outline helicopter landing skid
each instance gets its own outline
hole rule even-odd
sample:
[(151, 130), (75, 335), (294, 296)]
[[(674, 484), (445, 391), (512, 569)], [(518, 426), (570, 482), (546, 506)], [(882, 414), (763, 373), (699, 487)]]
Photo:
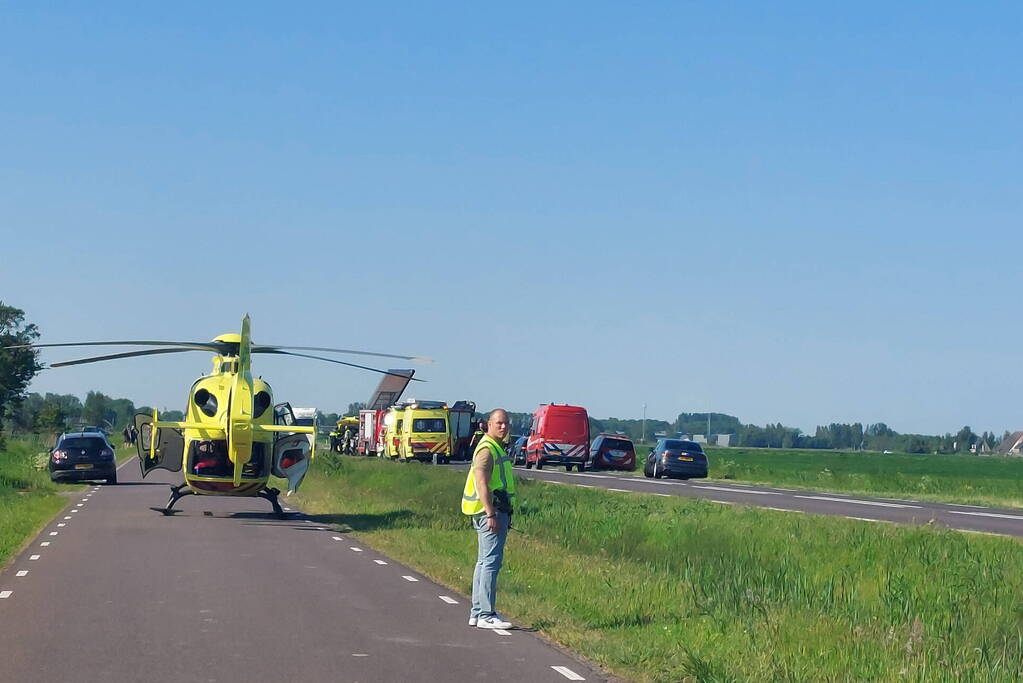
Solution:
[(259, 491), (258, 496), (271, 502), (275, 513), (279, 519), (285, 519), (286, 516), (278, 500), (278, 498), (280, 491), (276, 488), (264, 488), (263, 490)]
[(178, 511), (172, 509), (175, 503), (181, 498), (190, 495), (194, 495), (194, 493), (191, 489), (187, 488), (187, 484), (183, 484), (176, 486), (170, 486), (171, 494), (167, 504), (165, 508), (153, 508), (166, 516), (171, 516)]

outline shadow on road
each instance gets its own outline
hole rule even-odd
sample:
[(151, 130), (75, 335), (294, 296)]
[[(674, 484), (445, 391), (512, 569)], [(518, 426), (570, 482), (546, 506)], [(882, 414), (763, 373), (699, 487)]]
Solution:
[(336, 525), (343, 532), (350, 532), (371, 531), (399, 527), (408, 527), (416, 514), (410, 510), (402, 509), (380, 514), (353, 514), (349, 515), (337, 514), (308, 515), (308, 518), (317, 523), (325, 525)]

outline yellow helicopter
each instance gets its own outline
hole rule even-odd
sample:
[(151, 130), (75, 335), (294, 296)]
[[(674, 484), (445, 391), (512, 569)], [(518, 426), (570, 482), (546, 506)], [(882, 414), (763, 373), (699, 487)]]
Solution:
[(271, 474), (288, 480), (290, 494), (301, 484), (315, 451), (316, 427), (297, 426), (289, 403), (273, 404), (272, 389), (266, 381), (251, 375), (251, 355), (262, 353), (310, 358), (416, 381), (413, 370), (382, 370), (325, 357), (293, 352), (297, 350), (353, 354), (426, 362), (427, 358), (341, 349), (252, 344), (249, 317), (243, 317), (240, 334), (231, 333), (218, 336), (212, 342), (132, 341), (84, 342), (24, 345), (32, 348), (113, 345), (157, 346), (162, 348), (126, 352), (53, 363), (51, 368), (141, 356), (200, 350), (214, 352), (212, 372), (197, 379), (191, 387), (183, 421), (160, 421), (156, 411), (134, 415), (134, 424), (139, 433), (136, 442), (143, 477), (158, 469), (183, 473), (184, 483), (172, 487), (166, 507), (154, 509), (171, 516), (175, 502), (186, 495), (256, 496), (269, 500), (278, 516), (284, 517), (278, 498), (280, 490), (266, 486)]

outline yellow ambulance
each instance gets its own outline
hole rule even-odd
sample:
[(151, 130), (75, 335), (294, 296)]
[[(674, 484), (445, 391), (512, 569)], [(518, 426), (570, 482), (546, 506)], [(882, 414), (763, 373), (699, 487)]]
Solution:
[(412, 401), (405, 405), (401, 421), (398, 458), (408, 461), (415, 459), (424, 462), (432, 462), (435, 456), (438, 463), (447, 464), (451, 456), (451, 437), (448, 405), (444, 402), (436, 401)]

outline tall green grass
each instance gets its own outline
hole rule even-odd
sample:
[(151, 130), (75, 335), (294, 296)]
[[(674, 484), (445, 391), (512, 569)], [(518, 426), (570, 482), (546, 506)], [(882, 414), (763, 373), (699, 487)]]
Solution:
[[(920, 527), (910, 528), (714, 504), (702, 501), (616, 493), (521, 480), (522, 503), (514, 521), (523, 533), (510, 535), (498, 602), (502, 611), (622, 676), (642, 680), (757, 680), (1014, 681), (1023, 677), (1023, 602), (1023, 548), (1017, 541)], [(447, 585), (469, 593), (476, 538), (457, 507), (465, 473), (437, 467), (320, 457), (298, 497), (302, 507)]]
[(67, 503), (57, 493), (57, 487), (50, 482), (47, 472), (38, 468), (38, 456), (40, 451), (45, 449), (40, 441), (33, 440), (10, 440), (0, 454), (0, 567), (4, 566), (9, 560), (24, 544), (33, 535)]

